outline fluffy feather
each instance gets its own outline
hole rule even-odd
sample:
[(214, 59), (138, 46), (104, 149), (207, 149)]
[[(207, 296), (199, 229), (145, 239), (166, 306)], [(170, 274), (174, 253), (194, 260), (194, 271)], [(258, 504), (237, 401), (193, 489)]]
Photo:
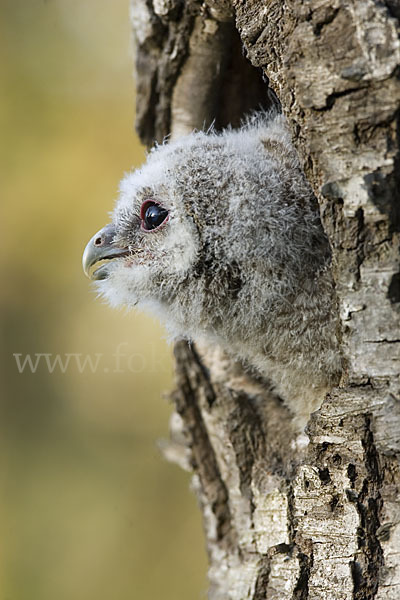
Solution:
[[(200, 339), (219, 344), (230, 354), (246, 363), (271, 380), (292, 411), (303, 421), (322, 399), (326, 390), (338, 381), (341, 365), (336, 338), (337, 326), (334, 288), (330, 271), (330, 248), (321, 225), (316, 200), (302, 172), (283, 117), (269, 114), (253, 117), (240, 129), (221, 132), (196, 132), (175, 142), (158, 146), (151, 151), (145, 165), (123, 179), (113, 218), (117, 233), (115, 243), (131, 248), (131, 256), (110, 262), (108, 277), (97, 283), (100, 293), (112, 304), (145, 307), (160, 317), (174, 338)], [(163, 226), (152, 232), (143, 232), (140, 227), (140, 207), (147, 198), (155, 200), (169, 211), (169, 219)]]

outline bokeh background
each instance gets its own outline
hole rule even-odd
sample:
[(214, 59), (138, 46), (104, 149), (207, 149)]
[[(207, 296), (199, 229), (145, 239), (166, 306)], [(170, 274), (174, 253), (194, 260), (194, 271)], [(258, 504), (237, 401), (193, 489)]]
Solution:
[(190, 476), (164, 460), (157, 449), (157, 439), (168, 437), (168, 419), (172, 408), (163, 394), (174, 386), (171, 353), (161, 326), (144, 315), (119, 313), (101, 304), (81, 271), (81, 254), (86, 241), (107, 222), (123, 172), (142, 163), (145, 153), (133, 131), (134, 103), (133, 63), (129, 21), (129, 0), (0, 0), (0, 120), (1, 259), (2, 365), (0, 431), (1, 520), (0, 525), (0, 600), (112, 600), (140, 599), (186, 600), (206, 597), (206, 563), (200, 516), (193, 494), (189, 490)]

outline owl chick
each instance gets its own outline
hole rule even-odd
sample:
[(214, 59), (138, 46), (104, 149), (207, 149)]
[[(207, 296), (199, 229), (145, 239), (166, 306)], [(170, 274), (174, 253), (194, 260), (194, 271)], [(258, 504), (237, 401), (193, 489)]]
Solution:
[(158, 145), (150, 153), (145, 165), (123, 179), (111, 223), (95, 235), (87, 245), (83, 259), (84, 270), (96, 283), (98, 292), (112, 304), (144, 307), (159, 316), (173, 337), (218, 344), (230, 354), (272, 381), (276, 390), (301, 422), (318, 406), (328, 388), (337, 382), (341, 368), (336, 336), (337, 326), (334, 288), (330, 270), (330, 247), (322, 228), (316, 200), (303, 174), (282, 115), (269, 113), (251, 117), (242, 128), (218, 133), (196, 132), (169, 144)]

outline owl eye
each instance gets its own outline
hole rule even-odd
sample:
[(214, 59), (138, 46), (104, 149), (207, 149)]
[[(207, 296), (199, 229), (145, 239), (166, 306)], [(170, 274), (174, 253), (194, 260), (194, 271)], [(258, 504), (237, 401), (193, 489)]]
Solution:
[(169, 214), (167, 210), (157, 203), (151, 200), (147, 200), (142, 204), (141, 211), (141, 226), (142, 230), (149, 231), (155, 230), (163, 223), (167, 220)]

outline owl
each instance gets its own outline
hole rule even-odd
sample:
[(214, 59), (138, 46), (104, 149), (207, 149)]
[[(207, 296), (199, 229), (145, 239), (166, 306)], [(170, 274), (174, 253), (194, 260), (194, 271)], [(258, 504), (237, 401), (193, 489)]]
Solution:
[(303, 420), (319, 405), (328, 389), (338, 382), (342, 365), (337, 338), (338, 323), (334, 286), (330, 268), (331, 256), (329, 243), (321, 225), (317, 201), (303, 173), (284, 118), (281, 114), (272, 112), (253, 115), (238, 129), (198, 131), (172, 142), (154, 146), (143, 167), (124, 177), (111, 221), (89, 241), (83, 256), (84, 271), (95, 283), (99, 294), (112, 305), (144, 308), (161, 319), (173, 339), (184, 338), (222, 347), (227, 353), (270, 382), (292, 412)]

